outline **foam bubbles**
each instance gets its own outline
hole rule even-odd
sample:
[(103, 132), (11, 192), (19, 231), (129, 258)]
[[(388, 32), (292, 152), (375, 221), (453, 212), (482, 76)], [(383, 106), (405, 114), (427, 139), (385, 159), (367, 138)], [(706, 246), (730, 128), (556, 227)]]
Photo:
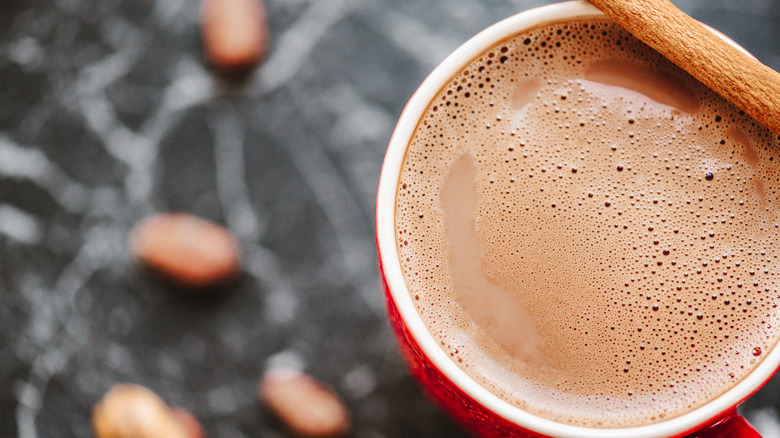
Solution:
[[(538, 415), (573, 424), (615, 427), (651, 423), (675, 417), (716, 397), (752, 370), (778, 338), (778, 219), (773, 212), (780, 175), (773, 160), (780, 150), (778, 138), (607, 20), (553, 25), (503, 41), (471, 63), (441, 91), (418, 126), (403, 165), (396, 206), (397, 241), (405, 276), (420, 314), (450, 356), (473, 377), (509, 401)], [(439, 192), (452, 163), (463, 154), (471, 154), (477, 167), (476, 189), (479, 199), (474, 227), (481, 254), (481, 272), (491, 283), (512, 292), (530, 314), (543, 341), (544, 361), (525, 361), (513, 356), (465, 313), (453, 293), (451, 257), (445, 237)], [(626, 71), (644, 72), (641, 83), (623, 80), (614, 65), (633, 66)], [(654, 81), (664, 81), (659, 93), (644, 90)], [(606, 71), (599, 80), (594, 67)], [(685, 89), (685, 97), (668, 93)]]

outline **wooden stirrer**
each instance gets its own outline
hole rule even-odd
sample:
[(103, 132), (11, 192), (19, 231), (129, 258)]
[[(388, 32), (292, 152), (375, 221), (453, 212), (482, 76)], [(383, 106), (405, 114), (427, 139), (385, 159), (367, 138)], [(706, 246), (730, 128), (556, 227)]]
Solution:
[(667, 0), (588, 0), (595, 6), (636, 37), (656, 50), (697, 79), (730, 101), (776, 134), (780, 136), (780, 74), (729, 44), (680, 10)]

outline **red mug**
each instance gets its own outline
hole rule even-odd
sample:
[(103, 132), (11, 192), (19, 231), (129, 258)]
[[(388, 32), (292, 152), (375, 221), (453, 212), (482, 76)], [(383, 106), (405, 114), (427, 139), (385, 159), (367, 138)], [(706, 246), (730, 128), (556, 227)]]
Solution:
[[(534, 415), (504, 401), (479, 384), (458, 367), (427, 329), (416, 309), (404, 279), (395, 240), (395, 199), (403, 158), (416, 126), (429, 104), (446, 82), (479, 54), (496, 43), (512, 35), (539, 27), (544, 24), (579, 19), (605, 18), (604, 14), (585, 1), (572, 1), (545, 6), (519, 13), (488, 28), (465, 43), (442, 62), (426, 79), (408, 102), (399, 120), (390, 142), (381, 171), (376, 208), (376, 236), (380, 267), (390, 321), (413, 375), (442, 408), (467, 429), (482, 437), (582, 437), (597, 438), (681, 437), (685, 436), (708, 437), (757, 437), (761, 436), (736, 412), (736, 406), (755, 392), (774, 375), (780, 365), (780, 348), (772, 348), (758, 366), (744, 378), (718, 397), (683, 415), (656, 423), (633, 427), (615, 428), (582, 427), (557, 422)], [(714, 31), (732, 44), (736, 44)]]

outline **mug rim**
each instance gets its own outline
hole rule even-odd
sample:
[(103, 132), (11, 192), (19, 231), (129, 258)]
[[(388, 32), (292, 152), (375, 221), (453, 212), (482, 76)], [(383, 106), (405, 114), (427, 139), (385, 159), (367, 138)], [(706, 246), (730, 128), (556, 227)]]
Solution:
[[(465, 42), (440, 63), (421, 84), (407, 103), (392, 135), (381, 170), (377, 194), (376, 211), (376, 240), (381, 269), (389, 294), (407, 328), (427, 357), (446, 377), (467, 394), (495, 414), (516, 425), (540, 434), (569, 437), (637, 438), (679, 435), (697, 429), (722, 415), (758, 390), (776, 371), (780, 362), (780, 348), (775, 344), (757, 367), (735, 385), (714, 399), (687, 413), (660, 422), (631, 427), (607, 428), (576, 426), (547, 419), (523, 410), (496, 396), (469, 376), (451, 360), (428, 330), (413, 303), (401, 269), (400, 259), (395, 240), (395, 203), (399, 178), (408, 145), (424, 112), (441, 89), (461, 70), (483, 52), (497, 43), (518, 33), (558, 22), (586, 19), (610, 19), (586, 0), (573, 0), (526, 10), (493, 24)], [(746, 53), (744, 49), (719, 32), (705, 25), (709, 30)]]

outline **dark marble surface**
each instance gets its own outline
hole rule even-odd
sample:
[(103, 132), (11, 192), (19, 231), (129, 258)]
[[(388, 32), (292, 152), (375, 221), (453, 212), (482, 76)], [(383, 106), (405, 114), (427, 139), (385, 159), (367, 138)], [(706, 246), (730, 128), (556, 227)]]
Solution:
[[(405, 369), (386, 321), (377, 274), (373, 236), (373, 202), (384, 149), (403, 105), (427, 73), (455, 47), (489, 24), (521, 10), (547, 2), (528, 0), (500, 1), (272, 0), (267, 5), (273, 43), (265, 63), (242, 87), (219, 80), (205, 64), (200, 49), (197, 0), (1, 0), (0, 5), (0, 437), (88, 437), (90, 408), (113, 383), (130, 381), (149, 386), (169, 402), (191, 409), (202, 421), (211, 437), (276, 437), (285, 435), (255, 399), (256, 382), (266, 367), (281, 364), (298, 366), (331, 384), (344, 397), (353, 415), (355, 437), (450, 437), (465, 436), (425, 399)], [(236, 283), (223, 293), (196, 298), (179, 293), (138, 269), (128, 255), (125, 238), (133, 223), (150, 213), (182, 210), (225, 224), (239, 239), (245, 255), (244, 271)], [(725, 32), (774, 69), (780, 69), (780, 3), (773, 0), (680, 2), (675, 3), (691, 15)], [(775, 379), (745, 405), (744, 411), (766, 437), (779, 437), (780, 379)]]

